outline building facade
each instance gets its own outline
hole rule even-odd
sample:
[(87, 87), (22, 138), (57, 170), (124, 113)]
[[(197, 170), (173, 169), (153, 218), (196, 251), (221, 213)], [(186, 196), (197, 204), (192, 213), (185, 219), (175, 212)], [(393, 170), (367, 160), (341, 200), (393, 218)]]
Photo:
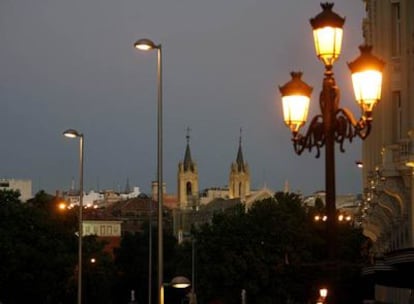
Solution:
[(244, 201), (251, 193), (250, 184), (250, 172), (248, 163), (244, 161), (241, 142), (241, 135), (239, 141), (239, 145), (235, 161), (231, 163), (229, 173), (229, 184), (225, 187), (214, 187), (203, 190), (200, 194), (199, 187), (199, 174), (196, 162), (192, 159), (189, 141), (189, 136), (187, 133), (187, 143), (183, 160), (179, 162), (177, 176), (177, 207), (180, 209), (198, 209), (202, 205), (207, 204), (213, 200), (218, 198), (225, 199), (230, 199), (239, 198)]
[(250, 186), (250, 172), (248, 164), (244, 160), (242, 149), (241, 135), (239, 139), (239, 144), (235, 161), (231, 163), (229, 173), (229, 184), (224, 187), (212, 187), (199, 192), (199, 177), (196, 163), (192, 158), (189, 143), (189, 137), (187, 133), (187, 143), (184, 158), (178, 165), (177, 181), (178, 195), (178, 200), (177, 207), (173, 209), (173, 232), (180, 242), (189, 237), (192, 225), (196, 226), (210, 221), (214, 213), (230, 208), (236, 204), (244, 203), (247, 209), (255, 201), (273, 196), (273, 192), (266, 188), (261, 189), (257, 191), (251, 191)]
[(3, 190), (14, 190), (19, 192), (21, 201), (25, 202), (29, 199), (33, 197), (32, 192), (32, 180), (14, 179), (3, 178), (1, 179), (0, 180), (0, 189)]
[(121, 238), (121, 227), (122, 221), (116, 220), (93, 220), (85, 219), (83, 222), (83, 236), (91, 235), (95, 235), (99, 237), (116, 237)]
[(366, 43), (373, 46), (373, 52), (386, 63), (383, 79), (382, 98), (374, 110), (374, 122), (370, 136), (363, 142), (363, 177), (365, 198), (361, 206), (361, 222), (364, 234), (372, 240), (371, 254), (372, 258), (372, 265), (364, 270), (365, 278), (373, 284), (375, 288), (371, 298), (379, 303), (414, 303), (414, 281), (411, 277), (414, 269), (414, 177), (413, 173), (414, 155), (414, 0), (365, 0), (366, 17), (363, 23), (363, 33)]

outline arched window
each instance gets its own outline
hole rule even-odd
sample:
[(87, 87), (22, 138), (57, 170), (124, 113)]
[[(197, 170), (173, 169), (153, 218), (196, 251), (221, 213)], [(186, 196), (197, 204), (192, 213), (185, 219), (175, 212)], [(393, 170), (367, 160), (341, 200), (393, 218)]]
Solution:
[(192, 195), (192, 184), (191, 182), (187, 182), (186, 187), (186, 192), (187, 196), (190, 195)]

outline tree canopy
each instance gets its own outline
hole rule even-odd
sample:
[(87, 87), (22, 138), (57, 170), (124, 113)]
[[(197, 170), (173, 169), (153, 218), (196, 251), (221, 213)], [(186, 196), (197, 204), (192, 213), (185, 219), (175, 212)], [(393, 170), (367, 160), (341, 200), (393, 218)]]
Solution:
[[(279, 192), (273, 197), (253, 204), (249, 210), (245, 213), (245, 206), (239, 205), (222, 213), (216, 214), (211, 222), (195, 229), (194, 234), (196, 240), (197, 262), (197, 289), (198, 297), (207, 303), (214, 300), (229, 304), (241, 302), (241, 292), (245, 290), (248, 304), (263, 303), (303, 303), (315, 297), (321, 282), (321, 276), (325, 271), (323, 262), (326, 257), (326, 242), (324, 236), (324, 230), (316, 226), (310, 215), (309, 209), (304, 208), (300, 197), (296, 194)], [(341, 230), (341, 244), (342, 256), (354, 264), (359, 261), (360, 247), (363, 239), (360, 231), (348, 227), (347, 231)], [(360, 274), (348, 268), (347, 279), (354, 279)], [(349, 296), (346, 303), (357, 303), (357, 301), (349, 301)]]
[[(320, 211), (321, 206), (304, 207), (300, 195), (279, 192), (271, 198), (256, 202), (248, 209), (242, 204), (217, 212), (210, 222), (193, 228), (192, 241), (179, 244), (167, 228), (164, 232), (164, 281), (168, 282), (177, 275), (191, 276), (195, 272), (195, 288), (199, 304), (221, 303), (232, 304), (240, 303), (242, 294), (246, 295), (248, 304), (305, 303), (315, 298), (319, 287), (327, 275), (332, 275), (332, 269), (324, 262), (327, 256), (325, 231), (323, 222), (313, 222), (313, 214)], [(57, 209), (58, 199), (41, 191), (26, 203), (22, 203), (17, 192), (0, 190), (0, 301), (7, 303), (72, 303), (76, 300), (78, 227), (76, 208), (63, 213)], [(151, 226), (152, 238), (150, 243), (150, 225), (146, 222), (141, 233), (122, 235), (120, 247), (111, 256), (104, 252), (104, 244), (95, 236), (88, 236), (83, 238), (83, 297), (86, 303), (128, 303), (133, 289), (138, 303), (147, 303), (149, 279), (149, 261), (150, 255), (152, 265), (151, 278), (153, 303), (157, 298), (157, 244), (155, 227)], [(360, 268), (365, 259), (360, 250), (366, 240), (359, 229), (349, 225), (338, 225), (338, 260), (335, 267), (335, 284), (342, 287), (337, 290), (338, 303), (361, 303), (361, 294), (358, 288)], [(166, 303), (181, 303), (184, 294), (165, 288)], [(195, 256), (195, 269), (192, 269), (192, 256)], [(152, 254), (148, 251), (151, 242)]]
[[(67, 210), (65, 214), (58, 211), (56, 198), (41, 191), (25, 204), (20, 201), (18, 192), (9, 190), (0, 190), (0, 301), (7, 303), (74, 303), (76, 298), (77, 244), (77, 219), (74, 210)], [(102, 287), (102, 280), (97, 280), (96, 273), (102, 273), (104, 268), (106, 273), (112, 268), (108, 265), (109, 258), (103, 251), (103, 245), (94, 237), (84, 237), (84, 271), (85, 299), (97, 300), (105, 291)], [(93, 269), (88, 262), (92, 255), (99, 263)], [(97, 281), (100, 285), (99, 295), (93, 288)]]

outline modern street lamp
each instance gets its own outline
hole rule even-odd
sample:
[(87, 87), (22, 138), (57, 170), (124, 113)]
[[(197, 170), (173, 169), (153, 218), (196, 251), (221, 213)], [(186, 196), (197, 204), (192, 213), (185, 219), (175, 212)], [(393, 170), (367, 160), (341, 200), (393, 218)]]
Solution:
[(158, 216), (157, 220), (158, 228), (158, 303), (163, 304), (163, 265), (163, 224), (162, 220), (163, 214), (163, 152), (162, 128), (163, 124), (162, 112), (163, 114), (162, 105), (162, 48), (161, 44), (155, 44), (152, 40), (144, 38), (139, 40), (134, 43), (134, 47), (139, 50), (146, 51), (157, 49), (158, 57), (157, 63), (158, 95), (157, 128), (157, 162), (158, 204)]
[(166, 285), (173, 287), (174, 288), (180, 288), (180, 289), (189, 287), (190, 285), (191, 287), (191, 282), (187, 277), (181, 276), (177, 276), (173, 278), (169, 284)]
[(164, 287), (171, 287), (179, 289), (183, 289), (188, 287), (191, 286), (191, 282), (187, 277), (181, 276), (176, 276), (168, 283), (163, 283), (161, 288), (161, 292), (160, 294), (162, 299), (162, 303), (164, 303)]
[(305, 135), (299, 134), (300, 129), (306, 122), (312, 88), (301, 79), (302, 72), (291, 72), (292, 79), (284, 85), (279, 87), (282, 98), (284, 121), (291, 131), (294, 150), (299, 156), (306, 149), (310, 151), (315, 147), (317, 159), (320, 155), (320, 149), (325, 146), (325, 179), (327, 226), (328, 256), (331, 262), (336, 258), (336, 217), (335, 163), (335, 143), (339, 143), (340, 151), (345, 152), (343, 147), (345, 139), (350, 141), (357, 136), (364, 140), (370, 133), (372, 120), (372, 112), (375, 105), (380, 99), (384, 62), (372, 55), (370, 46), (360, 46), (361, 55), (355, 60), (347, 64), (351, 70), (355, 96), (361, 110), (361, 117), (357, 121), (348, 109), (339, 107), (340, 93), (333, 75), (333, 64), (340, 55), (341, 48), (344, 19), (332, 11), (333, 3), (321, 3), (323, 11), (310, 20), (313, 31), (314, 41), (317, 57), (323, 62), (325, 69), (319, 103), (321, 112), (312, 119)]
[(78, 228), (79, 232), (78, 239), (78, 284), (77, 303), (80, 304), (82, 303), (82, 248), (83, 226), (83, 174), (84, 168), (83, 170), (84, 158), (84, 135), (73, 129), (69, 129), (63, 132), (64, 137), (73, 138), (79, 138), (80, 143), (79, 148), (80, 169), (79, 188), (79, 203), (78, 224)]

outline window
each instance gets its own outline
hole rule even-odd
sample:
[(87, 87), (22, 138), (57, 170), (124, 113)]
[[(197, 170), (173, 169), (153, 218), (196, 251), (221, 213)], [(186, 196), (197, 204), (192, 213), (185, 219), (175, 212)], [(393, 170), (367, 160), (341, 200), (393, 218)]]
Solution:
[(392, 43), (391, 48), (391, 56), (396, 57), (400, 56), (401, 48), (401, 30), (400, 9), (400, 3), (398, 2), (392, 2), (391, 5), (391, 40)]
[(192, 186), (191, 182), (187, 182), (186, 185), (186, 192), (187, 196), (191, 195), (192, 193)]
[(394, 141), (398, 141), (402, 138), (403, 120), (402, 106), (401, 97), (401, 92), (399, 91), (393, 91), (392, 94), (393, 114), (393, 120), (392, 125), (393, 123), (393, 131)]

